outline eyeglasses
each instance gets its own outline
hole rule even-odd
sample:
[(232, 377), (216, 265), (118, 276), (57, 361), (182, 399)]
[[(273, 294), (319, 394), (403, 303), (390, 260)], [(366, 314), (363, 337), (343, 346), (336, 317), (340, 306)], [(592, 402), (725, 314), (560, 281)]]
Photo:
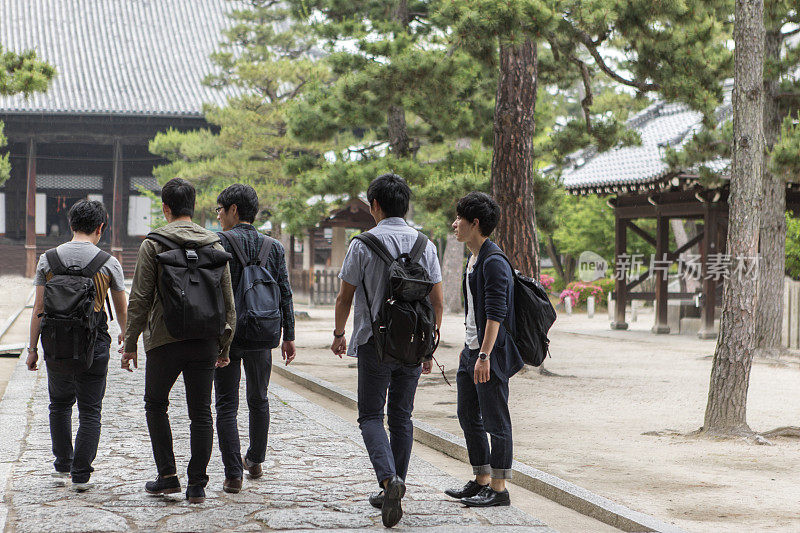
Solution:
[(218, 215), (220, 211), (224, 209), (224, 207), (220, 206), (219, 206), (215, 208), (215, 211)]

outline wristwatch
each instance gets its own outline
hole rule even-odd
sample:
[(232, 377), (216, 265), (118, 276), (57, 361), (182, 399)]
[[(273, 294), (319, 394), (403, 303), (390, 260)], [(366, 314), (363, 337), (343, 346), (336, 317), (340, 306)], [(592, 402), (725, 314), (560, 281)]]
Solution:
[(484, 352), (480, 352), (479, 355), (480, 360), (484, 361), (488, 359), (489, 359), (489, 354), (488, 354)]
[(337, 334), (335, 329), (333, 332), (334, 339), (335, 338), (341, 338), (345, 336), (345, 331), (343, 330), (341, 334)]

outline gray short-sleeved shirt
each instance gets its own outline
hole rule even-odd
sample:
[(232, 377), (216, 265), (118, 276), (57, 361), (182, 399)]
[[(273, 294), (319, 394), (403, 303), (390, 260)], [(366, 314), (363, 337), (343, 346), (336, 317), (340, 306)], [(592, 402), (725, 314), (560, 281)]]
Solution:
[[(100, 312), (103, 308), (104, 299), (109, 288), (116, 291), (125, 291), (123, 270), (118, 260), (112, 256), (98, 272), (94, 279), (97, 290), (97, 297), (95, 303), (95, 310)], [(86, 267), (100, 250), (98, 247), (87, 241), (70, 241), (57, 246), (57, 252), (60, 260), (65, 267), (76, 266), (82, 268)], [(45, 254), (41, 254), (34, 279), (34, 285), (44, 285), (50, 275), (50, 266)]]
[[(385, 292), (387, 265), (360, 241), (354, 238), (345, 257), (339, 278), (356, 287), (354, 302), (353, 330), (347, 352), (348, 356), (357, 356), (357, 348), (368, 341), (372, 334), (370, 324), (379, 311), (382, 302), (380, 296)], [(403, 218), (391, 217), (383, 220), (369, 232), (381, 240), (393, 257), (410, 252), (417, 237), (417, 230), (409, 226)], [(429, 241), (420, 262), (429, 274), (431, 281), (438, 283), (442, 281), (442, 277), (435, 244)], [(367, 304), (364, 292), (364, 284), (369, 294), (372, 307), (370, 315), (367, 312)]]

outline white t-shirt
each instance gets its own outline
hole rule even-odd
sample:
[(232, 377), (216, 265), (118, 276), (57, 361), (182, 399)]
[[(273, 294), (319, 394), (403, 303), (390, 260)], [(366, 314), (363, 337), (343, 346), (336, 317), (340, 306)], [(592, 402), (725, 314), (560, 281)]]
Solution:
[(470, 255), (465, 273), (466, 281), (466, 288), (468, 307), (466, 322), (465, 343), (470, 349), (476, 349), (480, 348), (478, 337), (478, 333), (475, 316), (474, 301), (469, 282), (469, 276), (473, 271), (476, 260), (476, 255)]

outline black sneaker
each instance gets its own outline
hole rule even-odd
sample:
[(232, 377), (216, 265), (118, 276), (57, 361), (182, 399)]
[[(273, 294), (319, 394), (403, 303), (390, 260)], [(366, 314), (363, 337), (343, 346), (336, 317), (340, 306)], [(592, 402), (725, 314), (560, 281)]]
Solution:
[(384, 492), (382, 489), (380, 492), (373, 494), (369, 496), (369, 502), (373, 507), (377, 509), (381, 509), (383, 505), (384, 497)]
[(392, 527), (398, 523), (402, 517), (403, 513), (401, 503), (401, 499), (405, 496), (406, 487), (403, 480), (395, 475), (390, 480), (385, 488), (382, 508), (382, 521), (385, 527)]
[(484, 486), (478, 494), (470, 498), (462, 498), (460, 502), (469, 507), (482, 507), (505, 506), (510, 506), (510, 496), (507, 490), (500, 492), (494, 490), (489, 486)]
[(145, 489), (148, 494), (169, 494), (176, 493), (181, 491), (180, 483), (177, 476), (164, 477), (158, 476), (155, 481), (146, 482)]
[(478, 494), (486, 485), (479, 485), (475, 480), (470, 480), (460, 489), (448, 489), (444, 491), (445, 494), (453, 498), (459, 499), (472, 497)]
[(186, 494), (186, 498), (189, 503), (203, 503), (205, 499), (205, 494), (204, 487), (197, 485), (191, 485), (187, 487)]

